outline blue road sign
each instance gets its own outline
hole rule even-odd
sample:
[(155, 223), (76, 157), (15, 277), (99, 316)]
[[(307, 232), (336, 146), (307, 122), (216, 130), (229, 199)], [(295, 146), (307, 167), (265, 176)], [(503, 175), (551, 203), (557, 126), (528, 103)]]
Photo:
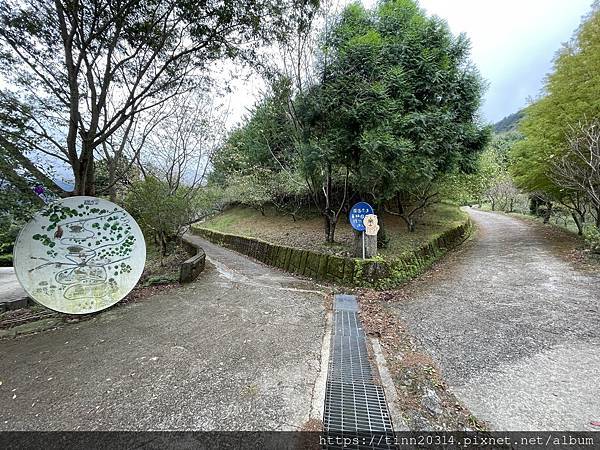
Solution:
[(369, 214), (375, 214), (372, 206), (365, 202), (359, 202), (354, 205), (351, 209), (349, 215), (349, 219), (350, 223), (354, 229), (361, 232), (365, 230), (365, 227), (363, 221), (364, 217)]

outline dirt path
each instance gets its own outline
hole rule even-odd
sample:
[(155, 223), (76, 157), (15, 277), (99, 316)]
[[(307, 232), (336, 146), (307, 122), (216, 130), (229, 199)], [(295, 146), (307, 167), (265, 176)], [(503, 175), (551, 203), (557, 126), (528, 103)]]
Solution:
[(439, 365), (451, 389), (479, 419), (486, 421), (493, 430), (597, 430), (589, 422), (600, 420), (600, 276), (579, 271), (559, 256), (544, 237), (540, 226), (507, 216), (470, 209), (469, 213), (478, 227), (477, 235), (458, 252), (452, 255), (433, 273), (408, 288), (408, 298), (391, 306), (392, 310), (432, 355)]
[(203, 242), (210, 263), (197, 281), (189, 285), (99, 314), (95, 319), (60, 329), (0, 342), (0, 430), (294, 430), (321, 414), (324, 376), (321, 370), (322, 344), (326, 324), (324, 298), (314, 285), (256, 263), (240, 255)]

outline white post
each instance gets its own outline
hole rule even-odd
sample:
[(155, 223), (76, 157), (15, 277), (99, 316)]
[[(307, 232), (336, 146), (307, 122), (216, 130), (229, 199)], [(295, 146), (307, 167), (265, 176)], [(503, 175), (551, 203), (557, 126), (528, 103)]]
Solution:
[(362, 234), (362, 258), (364, 261), (365, 257), (365, 232), (363, 229)]

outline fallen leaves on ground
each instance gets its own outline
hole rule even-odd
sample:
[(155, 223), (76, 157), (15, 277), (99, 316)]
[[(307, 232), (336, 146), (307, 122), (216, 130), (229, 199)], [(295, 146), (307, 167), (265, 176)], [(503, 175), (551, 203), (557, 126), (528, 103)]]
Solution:
[(398, 397), (398, 405), (407, 424), (411, 430), (486, 430), (486, 425), (471, 414), (448, 389), (437, 364), (424, 350), (414, 337), (410, 335), (405, 326), (389, 309), (390, 304), (403, 301), (409, 294), (404, 290), (381, 292), (370, 290), (361, 290), (358, 296), (360, 303), (360, 316), (367, 334), (378, 337), (386, 359), (389, 370), (395, 385)]

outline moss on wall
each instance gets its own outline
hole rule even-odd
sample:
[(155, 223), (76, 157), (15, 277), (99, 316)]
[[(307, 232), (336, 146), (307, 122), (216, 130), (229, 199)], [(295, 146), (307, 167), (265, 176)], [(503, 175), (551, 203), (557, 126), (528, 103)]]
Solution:
[(259, 239), (222, 233), (195, 226), (191, 227), (192, 232), (222, 246), (252, 257), (266, 264), (297, 274), (320, 280), (343, 284), (382, 289), (388, 289), (402, 284), (423, 272), (445, 253), (463, 242), (471, 234), (472, 224), (467, 217), (463, 223), (439, 235), (415, 250), (393, 258), (383, 258), (379, 256), (366, 260), (347, 258), (317, 253), (312, 251), (281, 246), (263, 241)]

